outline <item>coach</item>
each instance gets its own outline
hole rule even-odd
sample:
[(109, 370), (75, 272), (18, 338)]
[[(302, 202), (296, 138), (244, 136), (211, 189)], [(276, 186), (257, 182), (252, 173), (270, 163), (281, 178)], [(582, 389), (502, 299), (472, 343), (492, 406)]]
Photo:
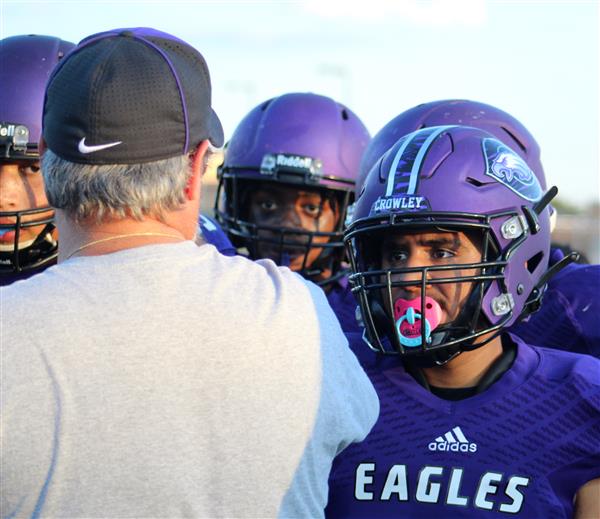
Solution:
[(221, 256), (211, 245), (194, 245), (203, 170), (212, 146), (223, 145), (222, 125), (211, 107), (210, 77), (203, 57), (184, 41), (151, 29), (119, 29), (87, 37), (56, 67), (48, 83), (43, 116), (43, 137), (46, 148), (42, 165), (48, 199), (55, 209), (60, 239), (59, 264), (30, 279), (2, 290), (2, 451), (0, 504), (2, 517), (321, 517), (327, 496), (327, 478), (332, 458), (349, 443), (362, 439), (375, 421), (379, 406), (373, 389), (358, 365), (320, 289), (271, 262)]

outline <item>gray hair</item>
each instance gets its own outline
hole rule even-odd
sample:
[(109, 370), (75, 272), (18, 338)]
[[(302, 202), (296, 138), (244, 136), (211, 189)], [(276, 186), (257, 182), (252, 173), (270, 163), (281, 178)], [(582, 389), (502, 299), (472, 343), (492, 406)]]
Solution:
[(185, 201), (184, 191), (191, 172), (190, 157), (185, 155), (152, 162), (136, 164), (94, 165), (74, 163), (61, 158), (47, 149), (42, 158), (42, 169), (47, 197), (51, 206), (64, 211), (71, 218), (79, 222), (93, 220), (99, 223), (106, 219), (118, 219), (130, 217), (140, 220), (145, 216), (149, 216), (164, 220), (164, 213), (179, 208)]

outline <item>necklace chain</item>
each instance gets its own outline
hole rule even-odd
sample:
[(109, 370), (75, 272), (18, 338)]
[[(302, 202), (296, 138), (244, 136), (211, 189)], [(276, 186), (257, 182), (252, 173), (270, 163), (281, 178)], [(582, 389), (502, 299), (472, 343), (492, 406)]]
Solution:
[(118, 239), (128, 237), (155, 236), (174, 238), (179, 239), (183, 241), (183, 238), (179, 235), (170, 234), (166, 233), (152, 232), (141, 232), (139, 233), (134, 233), (118, 235), (100, 239), (92, 241), (83, 245), (76, 249), (68, 255), (65, 259), (66, 260), (70, 259), (74, 255), (83, 250), (94, 245)]

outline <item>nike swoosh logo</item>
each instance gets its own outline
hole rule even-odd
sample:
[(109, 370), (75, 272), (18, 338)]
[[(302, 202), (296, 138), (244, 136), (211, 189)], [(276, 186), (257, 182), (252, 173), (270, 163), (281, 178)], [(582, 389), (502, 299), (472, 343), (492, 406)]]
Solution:
[(122, 141), (120, 141), (99, 145), (91, 145), (89, 146), (85, 144), (85, 137), (79, 141), (78, 145), (78, 149), (80, 153), (85, 154), (91, 153), (102, 150), (108, 148), (113, 147), (122, 143)]

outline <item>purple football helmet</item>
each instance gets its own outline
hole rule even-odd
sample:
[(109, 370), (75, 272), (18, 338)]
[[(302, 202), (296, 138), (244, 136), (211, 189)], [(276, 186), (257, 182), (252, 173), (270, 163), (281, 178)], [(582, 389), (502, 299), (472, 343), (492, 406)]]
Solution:
[(357, 181), (357, 189), (360, 189), (367, 175), (374, 164), (398, 139), (407, 134), (420, 129), (434, 126), (453, 125), (462, 125), (478, 128), (489, 132), (506, 145), (518, 153), (526, 162), (536, 176), (543, 190), (546, 190), (546, 180), (540, 157), (540, 147), (529, 131), (515, 118), (509, 114), (491, 105), (468, 100), (440, 100), (419, 105), (403, 112), (387, 123), (373, 138), (366, 150), (360, 165), (360, 171)]
[[(55, 37), (35, 35), (22, 35), (0, 40), (0, 83), (2, 87), (0, 98), (0, 163), (20, 161), (39, 161), (38, 143), (41, 135), (42, 109), (46, 83), (52, 70), (61, 58), (76, 45)], [(4, 236), (10, 233), (14, 235), (10, 243), (3, 240), (0, 251), (0, 274), (14, 273), (38, 268), (53, 261), (57, 255), (57, 243), (51, 234), (54, 229), (53, 216), (38, 218), (34, 216), (46, 214), (51, 210), (48, 206), (22, 210), (9, 210), (11, 203), (2, 201), (4, 207), (0, 207), (0, 235)], [(44, 225), (43, 230), (29, 243), (24, 246), (19, 239), (24, 229)]]
[[(556, 193), (556, 187), (545, 193), (538, 180), (522, 157), (491, 134), (476, 128), (460, 126), (440, 126), (422, 129), (402, 137), (376, 162), (367, 177), (355, 205), (353, 217), (344, 237), (352, 267), (351, 284), (358, 299), (365, 328), (364, 339), (371, 348), (382, 353), (424, 356), (442, 364), (458, 353), (484, 345), (473, 341), (484, 335), (497, 333), (538, 308), (547, 281), (550, 238), (549, 202)], [(419, 232), (461, 231), (478, 237), (482, 256), (479, 263), (382, 269), (381, 244), (385, 234)], [(432, 283), (467, 283), (473, 288), (454, 321), (428, 327), (427, 317)], [(396, 316), (389, 310), (399, 303), (392, 301), (392, 288), (413, 286), (420, 288), (420, 297), (410, 316), (418, 316), (417, 338), (410, 342), (402, 336)], [(470, 270), (472, 275), (459, 275), (459, 270)]]
[[(344, 254), (343, 227), (348, 206), (353, 201), (355, 182), (361, 157), (370, 137), (367, 129), (357, 116), (345, 106), (327, 97), (310, 93), (290, 93), (263, 102), (248, 113), (236, 129), (227, 146), (224, 163), (220, 171), (220, 180), (215, 206), (215, 216), (234, 244), (253, 259), (259, 259), (258, 247), (266, 244), (276, 250), (275, 261), (284, 266), (290, 251), (304, 255), (300, 274), (323, 285), (344, 275), (340, 267)], [(339, 212), (339, 217), (333, 232), (311, 231), (289, 225), (264, 225), (253, 222), (249, 216), (249, 193), (266, 182), (290, 186), (296, 190), (316, 190), (335, 204)], [(310, 266), (307, 262), (308, 254), (314, 249), (321, 249), (319, 256)], [(331, 270), (332, 275), (323, 279), (323, 272)]]

